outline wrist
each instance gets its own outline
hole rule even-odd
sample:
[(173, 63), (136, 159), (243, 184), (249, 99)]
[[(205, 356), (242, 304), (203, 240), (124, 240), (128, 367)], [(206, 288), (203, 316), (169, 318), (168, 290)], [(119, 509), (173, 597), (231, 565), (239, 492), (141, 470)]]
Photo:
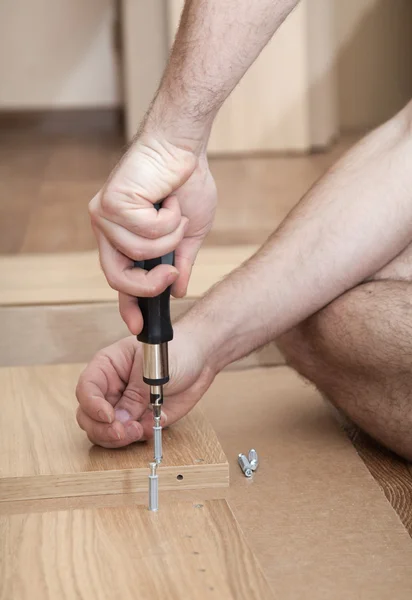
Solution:
[(204, 299), (197, 302), (178, 322), (178, 331), (192, 340), (196, 340), (196, 348), (202, 362), (212, 372), (214, 377), (229, 364), (238, 358), (236, 355), (236, 343), (235, 336), (220, 322), (215, 322), (213, 316), (213, 311), (209, 310), (204, 305)]
[(207, 117), (199, 118), (190, 115), (184, 107), (175, 102), (170, 98), (166, 97), (164, 93), (159, 92), (147, 114), (142, 129), (143, 132), (160, 137), (177, 147), (191, 152), (198, 156), (206, 153), (207, 146), (210, 135), (211, 128), (213, 124), (214, 115), (208, 115)]

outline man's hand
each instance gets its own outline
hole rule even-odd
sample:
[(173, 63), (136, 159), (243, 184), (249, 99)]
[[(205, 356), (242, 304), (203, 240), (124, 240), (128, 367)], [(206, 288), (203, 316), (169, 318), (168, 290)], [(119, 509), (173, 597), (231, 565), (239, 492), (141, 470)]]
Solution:
[[(143, 134), (132, 145), (100, 192), (90, 201), (90, 212), (92, 223), (98, 242), (101, 266), (111, 287), (119, 291), (120, 312), (130, 331), (135, 334), (141, 332), (142, 320), (135, 298), (158, 295), (171, 284), (173, 296), (180, 297), (185, 295), (192, 267), (199, 249), (212, 224), (217, 200), (215, 184), (208, 167), (206, 156), (202, 153), (199, 158), (195, 153), (152, 134)], [(163, 264), (148, 272), (134, 267), (132, 262), (161, 256), (175, 249), (175, 267)], [(164, 200), (161, 210), (157, 212), (152, 205)]]
[[(133, 442), (146, 440), (152, 436), (153, 418), (149, 402), (149, 387), (142, 380), (142, 348), (134, 337), (129, 337), (99, 352), (81, 374), (77, 387), (76, 393), (79, 404), (77, 415), (78, 424), (87, 434), (91, 442), (102, 446), (115, 448), (125, 446)], [(177, 326), (175, 339), (170, 345), (170, 374), (171, 382), (165, 386), (165, 404), (162, 413), (162, 426), (170, 425), (186, 414), (199, 400), (213, 381), (215, 374), (206, 364), (201, 353), (201, 348), (190, 333), (181, 335)]]

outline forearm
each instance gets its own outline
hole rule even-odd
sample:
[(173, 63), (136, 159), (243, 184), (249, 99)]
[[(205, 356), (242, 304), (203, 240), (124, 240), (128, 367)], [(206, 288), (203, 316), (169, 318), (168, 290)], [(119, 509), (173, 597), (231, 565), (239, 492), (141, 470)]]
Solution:
[(172, 139), (183, 145), (195, 150), (205, 144), (214, 118), (219, 108), (270, 39), (279, 26), (299, 1), (296, 0), (186, 0), (180, 24), (169, 62), (156, 98), (147, 117), (146, 127), (150, 129), (160, 129)]
[(412, 238), (412, 171), (409, 164), (412, 151), (410, 108), (368, 136), (354, 148), (327, 174), (314, 186), (257, 254), (215, 288), (189, 312), (182, 325), (192, 330), (204, 346), (205, 354), (218, 370), (278, 336), (375, 272), (400, 252)]

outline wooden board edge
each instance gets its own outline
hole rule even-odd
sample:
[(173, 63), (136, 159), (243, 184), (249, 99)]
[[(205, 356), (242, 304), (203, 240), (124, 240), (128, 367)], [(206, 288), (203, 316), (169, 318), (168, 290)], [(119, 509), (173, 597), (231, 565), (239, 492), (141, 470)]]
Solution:
[[(0, 479), (0, 502), (47, 499), (82, 496), (140, 493), (147, 492), (149, 468), (142, 468), (136, 469), (112, 470), (94, 472), (85, 472), (76, 474), (17, 477), (9, 477)], [(159, 490), (182, 490), (229, 487), (229, 466), (227, 461), (221, 463), (211, 464), (160, 467), (159, 472)], [(177, 479), (178, 475), (183, 475), (182, 479)]]

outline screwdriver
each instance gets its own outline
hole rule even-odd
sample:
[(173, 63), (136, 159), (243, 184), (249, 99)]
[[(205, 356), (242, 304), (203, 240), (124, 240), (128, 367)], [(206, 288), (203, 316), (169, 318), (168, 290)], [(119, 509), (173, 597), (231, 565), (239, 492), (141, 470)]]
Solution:
[[(156, 297), (141, 297), (137, 299), (143, 319), (143, 329), (136, 337), (143, 345), (143, 381), (150, 386), (150, 401), (153, 411), (154, 423), (153, 427), (154, 447), (154, 460), (158, 465), (162, 459), (162, 443), (161, 410), (163, 403), (163, 387), (169, 380), (168, 344), (173, 338), (173, 330), (170, 317), (170, 286)], [(149, 271), (161, 264), (174, 265), (174, 251), (162, 257), (140, 261), (135, 261), (134, 266)], [(156, 210), (160, 210), (161, 203), (153, 205)]]

